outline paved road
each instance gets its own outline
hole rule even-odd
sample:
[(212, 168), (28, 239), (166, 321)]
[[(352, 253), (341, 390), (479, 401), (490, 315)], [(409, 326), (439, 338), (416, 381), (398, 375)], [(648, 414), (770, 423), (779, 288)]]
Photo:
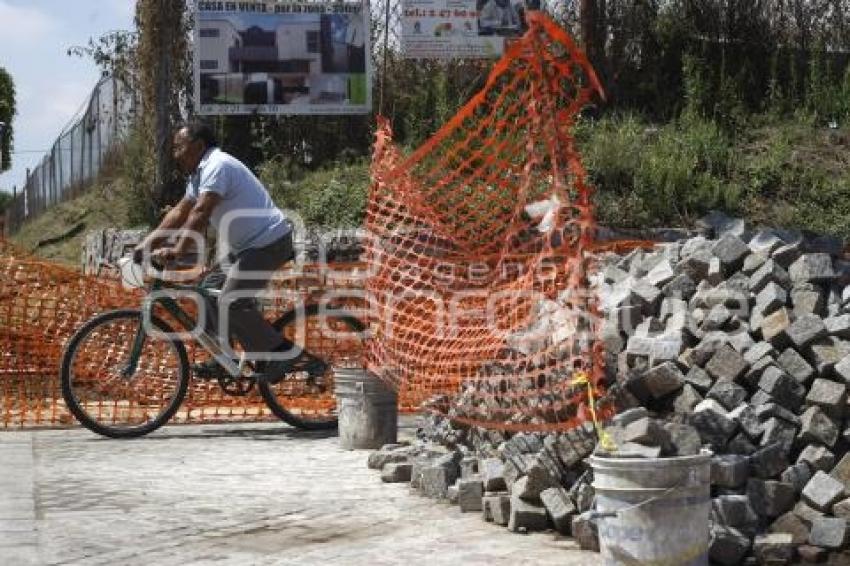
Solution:
[(461, 514), (457, 508), (412, 495), (406, 485), (383, 485), (375, 471), (366, 468), (367, 451), (340, 451), (336, 437), (297, 431), (283, 425), (172, 426), (137, 441), (104, 440), (84, 430), (21, 432), (0, 432), (0, 565), (82, 564), (127, 565), (173, 564), (388, 565), (537, 565), (580, 566), (602, 564), (597, 554), (579, 552), (572, 540), (557, 540), (553, 534), (517, 535), (482, 521), (478, 514)]

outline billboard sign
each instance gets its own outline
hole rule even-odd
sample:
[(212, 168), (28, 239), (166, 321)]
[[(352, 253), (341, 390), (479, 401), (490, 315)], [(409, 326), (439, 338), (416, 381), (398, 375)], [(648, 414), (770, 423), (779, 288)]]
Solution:
[(402, 0), (402, 49), (405, 57), (418, 59), (497, 58), (503, 54), (506, 39), (520, 36), (524, 31), (524, 17), (525, 3), (512, 0)]
[(365, 2), (282, 2), (278, 1), (230, 2), (198, 0), (196, 4), (196, 18), (194, 52), (195, 78), (195, 109), (200, 114), (255, 114), (316, 115), (363, 114), (371, 111), (371, 66), (368, 9)]

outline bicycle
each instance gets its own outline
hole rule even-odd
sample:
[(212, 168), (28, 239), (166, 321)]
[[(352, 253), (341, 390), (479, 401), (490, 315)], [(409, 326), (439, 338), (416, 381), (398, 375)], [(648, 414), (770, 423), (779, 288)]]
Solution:
[[(333, 368), (350, 352), (357, 355), (365, 326), (361, 320), (341, 307), (315, 303), (287, 311), (272, 324), (303, 351), (291, 361), (283, 379), (275, 385), (258, 378), (253, 364), (242, 356), (237, 360), (227, 354), (215, 338), (202, 330), (197, 336), (197, 343), (217, 361), (221, 370), (192, 374), (186, 347), (171, 325), (159, 314), (162, 310), (184, 329), (194, 329), (195, 321), (172, 294), (190, 293), (203, 298), (220, 296), (221, 291), (166, 281), (157, 274), (147, 286), (142, 280), (124, 282), (146, 291), (141, 308), (114, 310), (97, 315), (82, 325), (69, 340), (62, 357), (60, 373), (62, 394), (68, 409), (81, 424), (95, 433), (112, 438), (130, 438), (143, 436), (161, 427), (175, 415), (185, 399), (191, 379), (217, 381), (225, 395), (246, 396), (256, 387), (271, 412), (286, 423), (305, 430), (327, 430), (337, 427), (336, 404), (333, 395)], [(320, 333), (328, 330), (351, 337), (341, 340), (320, 340), (314, 346), (307, 343), (318, 327)], [(285, 407), (286, 400), (300, 399), (299, 409)], [(322, 351), (323, 344), (334, 345), (329, 351)], [(157, 336), (148, 335), (151, 328), (162, 334)], [(299, 325), (308, 331), (297, 333)]]

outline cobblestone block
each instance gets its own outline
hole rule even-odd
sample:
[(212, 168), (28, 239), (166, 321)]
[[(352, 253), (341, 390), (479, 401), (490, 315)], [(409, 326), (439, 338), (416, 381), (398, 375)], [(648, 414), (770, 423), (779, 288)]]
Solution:
[(757, 295), (771, 282), (776, 284), (785, 289), (791, 289), (791, 280), (789, 275), (785, 269), (779, 265), (776, 261), (769, 259), (756, 271), (751, 275), (748, 283), (749, 289), (753, 294)]
[(646, 417), (631, 423), (625, 427), (623, 438), (626, 442), (634, 442), (642, 444), (661, 446), (666, 439), (666, 435), (663, 430), (662, 424), (655, 420)]
[(485, 505), (489, 510), (494, 523), (501, 526), (507, 526), (509, 522), (510, 516), (511, 500), (509, 495), (505, 493), (485, 495), (483, 499)]
[(827, 472), (831, 470), (835, 463), (835, 455), (828, 449), (824, 446), (820, 445), (810, 444), (803, 449), (798, 457), (798, 463), (803, 462), (807, 463), (812, 469)]
[(666, 362), (675, 362), (683, 349), (683, 342), (681, 337), (664, 336), (654, 339), (650, 352), (650, 367), (654, 367)]
[(734, 409), (747, 399), (748, 395), (747, 391), (739, 385), (727, 379), (719, 379), (712, 387), (707, 394), (707, 398), (714, 399), (718, 401), (725, 408), (730, 411)]
[(808, 542), (810, 530), (808, 526), (798, 517), (794, 513), (789, 511), (781, 516), (773, 522), (769, 528), (770, 533), (784, 533), (792, 536), (792, 543), (795, 545), (800, 545)]
[(788, 310), (784, 308), (781, 308), (771, 314), (763, 318), (760, 325), (762, 337), (777, 349), (782, 349), (790, 343), (790, 339), (787, 332), (791, 325), (791, 319)]
[(689, 415), (698, 404), (705, 399), (690, 385), (686, 383), (682, 389), (677, 393), (675, 395), (673, 403), (673, 412), (684, 415)]
[(748, 276), (750, 276), (763, 266), (768, 259), (768, 255), (759, 253), (753, 253), (746, 257), (743, 265), (741, 269), (741, 272)]
[(759, 449), (749, 457), (750, 473), (754, 477), (762, 479), (769, 479), (777, 476), (788, 467), (788, 449), (781, 443), (773, 443)]
[(672, 448), (670, 456), (685, 456), (696, 455), (700, 453), (702, 442), (699, 434), (695, 428), (689, 425), (670, 422), (664, 425), (664, 429), (669, 437), (669, 442)]
[(805, 524), (811, 528), (812, 522), (817, 518), (825, 516), (824, 513), (808, 505), (804, 500), (800, 500), (794, 505), (793, 513), (801, 519)]
[(672, 266), (668, 260), (663, 259), (646, 274), (646, 279), (650, 284), (659, 289), (663, 287), (668, 283), (673, 280), (676, 276)]
[(800, 384), (807, 385), (814, 377), (815, 373), (814, 369), (797, 351), (792, 348), (787, 348), (777, 359), (777, 365), (782, 369), (797, 380)]
[(813, 384), (805, 400), (807, 404), (818, 406), (829, 416), (839, 419), (843, 417), (847, 400), (846, 384), (823, 379), (816, 379)]
[(762, 341), (756, 343), (743, 355), (746, 362), (752, 365), (759, 360), (766, 357), (777, 358), (778, 354), (775, 348), (767, 342)]
[(758, 517), (750, 506), (749, 501), (746, 495), (739, 495), (722, 495), (717, 497), (712, 500), (712, 515), (720, 525), (738, 528), (747, 528), (751, 527), (758, 522)]
[(774, 366), (769, 366), (763, 373), (758, 385), (760, 389), (769, 395), (780, 405), (787, 409), (794, 411), (798, 409), (802, 403), (805, 392), (804, 388), (792, 377), (780, 369)]
[(756, 295), (755, 302), (755, 309), (764, 316), (770, 315), (777, 310), (786, 306), (788, 302), (788, 292), (782, 287), (771, 281)]
[(713, 381), (707, 372), (700, 367), (695, 365), (696, 366), (691, 367), (684, 377), (685, 382), (693, 387), (698, 392), (704, 394), (711, 388)]
[(845, 546), (850, 538), (850, 534), (848, 531), (848, 523), (846, 519), (826, 517), (824, 517), (813, 520), (809, 540), (811, 545), (831, 549), (840, 549)]
[(544, 490), (539, 496), (556, 529), (560, 534), (569, 535), (571, 531), (572, 518), (577, 514), (577, 510), (570, 498), (567, 492), (562, 488), (557, 487)]
[(573, 518), (571, 526), (571, 532), (582, 550), (595, 552), (599, 552), (599, 543), (598, 526), (595, 520), (592, 519), (590, 513), (583, 513)]
[(813, 254), (804, 254), (790, 265), (788, 272), (793, 283), (829, 283), (837, 277), (833, 268), (832, 258), (828, 254), (822, 253), (817, 253)]
[(750, 504), (758, 515), (769, 518), (776, 518), (793, 508), (796, 498), (796, 494), (792, 485), (782, 482), (770, 480), (750, 479), (747, 485), (747, 494), (750, 500)]
[(828, 332), (832, 336), (844, 339), (850, 339), (850, 314), (844, 314), (828, 318), (824, 321)]
[(716, 242), (712, 248), (713, 255), (720, 260), (724, 272), (729, 275), (738, 270), (743, 266), (744, 260), (751, 252), (749, 247), (739, 238), (733, 234), (727, 233)]
[(850, 342), (845, 341), (834, 337), (825, 337), (811, 344), (807, 350), (807, 354), (817, 373), (821, 377), (831, 378), (835, 366), (844, 358), (850, 354)]
[(737, 425), (729, 416), (725, 408), (714, 400), (708, 399), (698, 405), (691, 416), (691, 425), (695, 427), (703, 441), (712, 445), (720, 453), (728, 441), (736, 431)]
[(817, 471), (802, 492), (803, 499), (814, 508), (824, 512), (829, 512), (833, 504), (842, 499), (845, 493), (844, 486), (841, 482), (821, 471)]
[(804, 462), (799, 462), (791, 466), (790, 466), (783, 471), (780, 476), (781, 481), (792, 484), (796, 492), (800, 495), (812, 476), (812, 470), (808, 464)]
[(763, 426), (763, 434), (761, 440), (761, 446), (768, 446), (772, 444), (781, 444), (785, 450), (789, 452), (793, 446), (797, 431), (796, 427), (784, 420), (776, 418), (771, 418), (766, 421)]
[(483, 483), (483, 486), (486, 491), (495, 492), (507, 490), (504, 475), (504, 463), (498, 458), (488, 458), (480, 461), (479, 465)]
[(675, 363), (667, 362), (648, 370), (643, 376), (642, 381), (646, 389), (653, 398), (658, 399), (677, 391), (684, 385), (684, 376)]
[(820, 339), (829, 336), (825, 324), (819, 316), (813, 314), (801, 315), (788, 327), (787, 332), (788, 336), (792, 343), (798, 350), (802, 350), (814, 342)]
[(846, 498), (838, 502), (833, 505), (832, 514), (836, 517), (841, 518), (846, 520), (850, 518), (850, 498)]
[(793, 287), (790, 293), (790, 298), (793, 308), (793, 312), (796, 316), (811, 315), (823, 316), (825, 314), (826, 300), (826, 294), (822, 288), (818, 286), (809, 284), (798, 284)]
[(747, 403), (742, 403), (729, 412), (730, 418), (737, 423), (740, 429), (752, 440), (758, 440), (762, 434), (762, 426), (760, 421), (753, 406)]
[(725, 345), (715, 352), (705, 367), (706, 372), (715, 380), (722, 379), (726, 379), (734, 381), (743, 376), (749, 365), (739, 353), (729, 346)]
[(806, 443), (820, 443), (830, 448), (834, 446), (839, 436), (839, 430), (835, 423), (817, 406), (809, 406), (800, 418), (801, 423), (800, 438), (801, 442)]
[(423, 494), (427, 497), (437, 499), (446, 499), (448, 496), (448, 489), (458, 478), (457, 471), (444, 466), (437, 465), (433, 465), (423, 469), (421, 473), (420, 488)]
[(709, 545), (709, 558), (716, 563), (725, 566), (738, 566), (751, 549), (751, 539), (738, 530), (730, 527), (716, 527), (711, 530), (711, 535)]
[(411, 478), (412, 464), (408, 463), (399, 463), (392, 462), (385, 464), (381, 472), (381, 480), (387, 483), (398, 483), (409, 482)]
[(686, 273), (678, 273), (672, 280), (662, 287), (662, 293), (667, 297), (672, 297), (681, 298), (688, 301), (696, 291), (696, 284), (692, 278)]
[(793, 535), (786, 533), (770, 533), (772, 534), (757, 535), (753, 542), (753, 553), (760, 564), (787, 564), (791, 562), (794, 556)]
[(459, 480), (458, 487), (458, 501), (461, 512), (482, 512), (483, 488), (483, 484), (480, 479), (472, 478), (468, 478)]
[(784, 268), (789, 268), (802, 254), (800, 242), (791, 242), (776, 249), (771, 255), (771, 257), (776, 263)]
[(742, 486), (746, 483), (749, 476), (749, 457), (738, 455), (714, 455), (711, 460), (711, 484), (719, 487), (734, 488)]
[(527, 532), (542, 531), (548, 529), (547, 511), (541, 504), (536, 504), (520, 498), (518, 495), (512, 493), (510, 503), (510, 515), (508, 525), (508, 529), (512, 532)]

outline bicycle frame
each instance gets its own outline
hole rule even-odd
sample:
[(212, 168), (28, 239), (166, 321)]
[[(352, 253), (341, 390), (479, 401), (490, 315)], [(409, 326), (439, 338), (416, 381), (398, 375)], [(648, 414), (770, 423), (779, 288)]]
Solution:
[[(208, 289), (195, 285), (179, 285), (166, 282), (155, 278), (141, 304), (142, 317), (132, 347), (128, 364), (124, 371), (125, 377), (131, 377), (135, 372), (148, 334), (145, 329), (146, 322), (152, 320), (153, 310), (157, 303), (161, 304), (178, 322), (185, 329), (193, 328), (196, 323), (180, 306), (174, 298), (160, 295), (151, 296), (164, 289), (197, 294), (203, 299), (215, 298), (220, 296), (220, 290)], [(241, 359), (239, 363), (235, 363), (231, 356), (224, 352), (217, 338), (213, 337), (205, 330), (201, 330), (196, 337), (198, 341), (232, 377), (239, 377), (243, 372), (245, 360)]]

